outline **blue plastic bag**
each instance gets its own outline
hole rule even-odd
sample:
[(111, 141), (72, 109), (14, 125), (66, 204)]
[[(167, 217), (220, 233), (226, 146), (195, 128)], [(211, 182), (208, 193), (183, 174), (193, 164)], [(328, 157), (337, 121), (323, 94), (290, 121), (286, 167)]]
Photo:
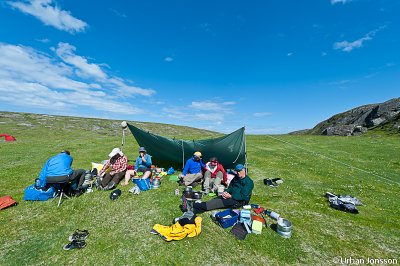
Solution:
[(150, 189), (150, 178), (144, 179), (138, 178), (134, 178), (132, 179), (133, 183), (134, 183), (138, 186), (141, 191), (146, 191)]
[(174, 173), (175, 172), (173, 167), (170, 167), (167, 172), (168, 175), (170, 175)]
[(51, 186), (47, 190), (43, 189), (38, 189), (33, 185), (29, 186), (24, 190), (24, 198), (22, 199), (29, 201), (29, 200), (34, 201), (45, 201), (49, 199), (54, 197), (56, 192), (55, 188)]

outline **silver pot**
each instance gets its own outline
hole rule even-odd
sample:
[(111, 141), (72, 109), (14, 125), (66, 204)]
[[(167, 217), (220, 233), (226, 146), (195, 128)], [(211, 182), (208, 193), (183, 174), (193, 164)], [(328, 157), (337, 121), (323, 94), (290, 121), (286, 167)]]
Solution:
[(277, 229), (277, 233), (283, 237), (286, 238), (290, 238), (292, 233), (292, 224), (289, 220), (285, 219), (280, 219), (278, 220)]
[(199, 191), (193, 191), (192, 196), (193, 199), (201, 199), (202, 197), (202, 193)]
[(155, 178), (157, 179), (153, 179), (152, 185), (153, 183), (153, 189), (158, 189), (160, 187), (160, 183), (161, 183), (159, 179)]

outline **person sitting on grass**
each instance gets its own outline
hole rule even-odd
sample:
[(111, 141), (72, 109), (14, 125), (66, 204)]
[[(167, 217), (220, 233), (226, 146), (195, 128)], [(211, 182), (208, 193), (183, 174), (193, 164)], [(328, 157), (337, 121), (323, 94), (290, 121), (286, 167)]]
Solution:
[(143, 173), (142, 179), (146, 179), (150, 177), (151, 175), (151, 168), (152, 162), (151, 157), (146, 151), (144, 147), (140, 147), (139, 150), (139, 155), (136, 160), (134, 170), (127, 170), (125, 176), (125, 181), (120, 185), (128, 185), (130, 180), (132, 176), (134, 176), (139, 172)]
[(254, 183), (246, 173), (246, 169), (242, 164), (238, 164), (235, 168), (236, 173), (237, 173), (230, 183), (226, 191), (222, 193), (222, 195), (209, 201), (200, 203), (193, 203), (193, 212), (196, 214), (211, 210), (225, 208), (239, 208), (249, 203), (252, 191), (254, 187)]
[(186, 163), (183, 171), (179, 181), (177, 182), (181, 185), (189, 186), (190, 185), (196, 185), (201, 182), (203, 177), (202, 172), (203, 167), (204, 169), (204, 164), (201, 158), (202, 154), (199, 151), (195, 152), (192, 158), (188, 159)]
[[(124, 178), (127, 167), (128, 158), (125, 156), (119, 148), (114, 148), (109, 155), (109, 160), (105, 163), (103, 167), (98, 174), (99, 178), (97, 184), (98, 189), (103, 190), (109, 190), (114, 188), (119, 183), (122, 178)], [(111, 171), (107, 172), (105, 171), (111, 167)]]
[(44, 165), (41, 171), (39, 178), (40, 183), (39, 187), (45, 188), (47, 183), (71, 183), (77, 185), (72, 191), (74, 195), (79, 196), (82, 192), (82, 185), (84, 181), (85, 177), (85, 170), (83, 169), (74, 170), (71, 168), (73, 160), (69, 150), (63, 150), (62, 152), (48, 159)]
[(212, 157), (209, 162), (206, 163), (205, 168), (204, 179), (203, 188), (205, 193), (208, 194), (209, 191), (214, 192), (216, 192), (219, 185), (221, 185), (221, 182), (226, 183), (227, 181), (227, 174), (223, 166), (218, 161), (216, 157)]

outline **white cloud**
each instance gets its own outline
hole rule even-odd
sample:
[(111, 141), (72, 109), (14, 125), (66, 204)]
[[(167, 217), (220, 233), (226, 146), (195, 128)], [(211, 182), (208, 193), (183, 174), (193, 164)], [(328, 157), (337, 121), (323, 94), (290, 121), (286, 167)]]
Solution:
[(185, 122), (189, 124), (194, 124), (198, 127), (206, 128), (210, 127), (214, 128), (223, 124), (227, 117), (233, 114), (232, 106), (237, 103), (232, 101), (218, 101), (220, 102), (212, 101), (193, 101), (190, 105), (186, 106), (173, 106), (167, 107), (162, 110), (164, 116), (170, 119), (178, 120), (181, 122)]
[(247, 127), (246, 130), (246, 134), (284, 134), (294, 130), (290, 128), (279, 127), (263, 128), (262, 128)]
[(287, 52), (287, 57), (289, 57), (293, 55), (294, 53), (293, 52), (289, 52), (288, 54)]
[(335, 42), (333, 46), (334, 49), (337, 50), (341, 50), (345, 52), (351, 52), (353, 49), (360, 48), (362, 47), (364, 42), (372, 40), (376, 33), (385, 28), (387, 26), (382, 26), (380, 27), (367, 33), (366, 35), (359, 39), (352, 42), (345, 41), (339, 42)]
[(163, 59), (167, 62), (171, 62), (175, 59), (171, 57), (167, 57)]
[(114, 14), (122, 18), (126, 18), (129, 17), (125, 14), (118, 11), (114, 9), (110, 9)]
[(237, 104), (234, 102), (216, 102), (208, 101), (205, 101), (201, 102), (192, 102), (190, 106), (189, 107), (196, 110), (210, 111), (217, 112), (219, 111), (228, 112), (230, 111), (230, 108), (228, 106)]
[(45, 43), (50, 43), (50, 40), (46, 38), (42, 38), (44, 39), (37, 39), (38, 42)]
[(101, 82), (109, 87), (113, 90), (117, 90), (120, 95), (123, 96), (136, 95), (149, 96), (153, 95), (156, 91), (149, 89), (145, 89), (135, 86), (129, 85), (124, 79), (117, 77), (109, 77), (101, 68), (99, 64), (88, 63), (87, 59), (74, 53), (77, 48), (67, 43), (59, 43), (58, 48), (54, 49), (56, 53), (64, 62), (74, 66), (76, 75), (82, 78), (90, 79), (94, 79), (99, 82)]
[(87, 78), (105, 79), (107, 76), (101, 69), (98, 65), (88, 63), (87, 59), (83, 57), (73, 54), (77, 48), (67, 43), (59, 43), (57, 48), (55, 50), (56, 54), (65, 62), (73, 66), (77, 69), (77, 74), (82, 77)]
[(190, 121), (188, 120), (193, 119), (191, 114), (188, 114), (190, 113), (184, 111), (184, 108), (180, 107), (170, 107), (166, 108), (163, 108), (162, 110), (166, 115), (168, 118), (180, 120), (185, 120)]
[(200, 23), (200, 28), (207, 32), (210, 32), (211, 30), (212, 25), (209, 23), (202, 23), (201, 25)]
[(69, 11), (62, 10), (57, 7), (55, 3), (51, 0), (29, 0), (24, 2), (20, 1), (7, 1), (8, 4), (14, 8), (26, 14), (29, 14), (35, 17), (41, 21), (46, 25), (52, 26), (60, 30), (66, 31), (70, 33), (82, 32), (88, 27), (87, 23), (83, 21), (72, 16)]
[(253, 116), (258, 117), (263, 117), (272, 115), (272, 113), (270, 112), (257, 112), (253, 114)]
[(352, 1), (353, 0), (331, 0), (331, 4), (333, 5), (338, 3), (345, 4)]
[(195, 119), (203, 121), (208, 121), (216, 123), (218, 125), (222, 124), (223, 120), (224, 122), (224, 117), (225, 116), (211, 113), (196, 113), (194, 116)]
[(155, 94), (155, 91), (151, 89), (144, 89), (139, 87), (128, 85), (123, 79), (117, 77), (111, 78), (106, 81), (113, 85), (117, 86), (118, 90), (118, 93), (122, 96), (136, 95), (149, 96)]
[[(68, 44), (60, 43), (55, 51), (63, 61), (29, 47), (0, 43), (0, 102), (16, 106), (41, 108), (45, 110), (56, 111), (68, 110), (75, 112), (83, 107), (88, 107), (94, 110), (124, 114), (136, 114), (143, 111), (127, 102), (126, 97), (131, 97), (136, 95), (149, 96), (156, 92), (129, 85), (129, 82), (119, 77), (109, 76), (97, 65), (89, 63), (85, 58), (73, 54), (76, 48)], [(19, 101), (17, 97), (23, 96), (23, 100)], [(123, 91), (130, 95), (124, 95), (121, 91)]]

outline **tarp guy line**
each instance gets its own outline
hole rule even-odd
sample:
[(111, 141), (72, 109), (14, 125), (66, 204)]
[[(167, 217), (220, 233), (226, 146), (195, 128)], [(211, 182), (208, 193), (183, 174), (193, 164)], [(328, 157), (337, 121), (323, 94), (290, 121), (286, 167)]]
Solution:
[(278, 138), (267, 135), (266, 136), (270, 138), (284, 143), (295, 147), (297, 148), (321, 157), (335, 162), (346, 166), (352, 169), (354, 169), (373, 175), (377, 177), (388, 181), (396, 184), (400, 185), (400, 182), (395, 181), (390, 179), (373, 173), (368, 171), (351, 165), (340, 161), (329, 157), (325, 155), (312, 151), (292, 143), (282, 140)]

